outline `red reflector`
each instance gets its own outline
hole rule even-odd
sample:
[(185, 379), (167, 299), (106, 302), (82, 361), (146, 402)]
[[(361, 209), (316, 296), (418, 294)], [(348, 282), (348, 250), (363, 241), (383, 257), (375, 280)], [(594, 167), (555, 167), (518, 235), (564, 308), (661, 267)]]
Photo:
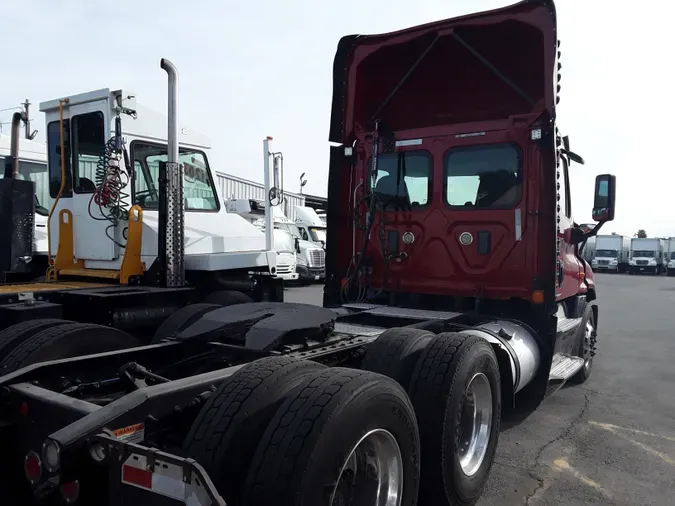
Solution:
[(137, 468), (125, 464), (122, 468), (122, 481), (139, 487), (151, 489), (152, 487), (152, 475), (151, 471)]
[(29, 409), (28, 405), (26, 402), (22, 402), (20, 406), (20, 414), (22, 417), (26, 417), (28, 415)]
[(80, 486), (78, 479), (74, 481), (61, 485), (60, 490), (62, 496), (66, 503), (71, 504), (75, 502), (79, 497)]
[(31, 484), (35, 484), (40, 480), (42, 471), (42, 466), (41, 461), (38, 455), (34, 452), (31, 451), (26, 454), (24, 461), (24, 467), (25, 475), (28, 480)]

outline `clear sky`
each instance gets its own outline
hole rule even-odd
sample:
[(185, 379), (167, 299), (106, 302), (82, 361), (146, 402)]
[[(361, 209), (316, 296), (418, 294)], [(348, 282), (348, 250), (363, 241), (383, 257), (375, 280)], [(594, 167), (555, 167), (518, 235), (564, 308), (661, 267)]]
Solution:
[[(33, 116), (42, 140), (45, 120), (37, 110), (38, 102), (104, 87), (130, 89), (144, 105), (163, 112), (166, 102), (166, 75), (158, 67), (163, 56), (177, 64), (181, 78), (180, 100), (181, 122), (210, 136), (214, 142), (212, 165), (221, 171), (262, 182), (262, 140), (267, 134), (275, 137), (274, 149), (284, 152), (286, 190), (298, 192), (300, 173), (307, 173), (306, 193), (325, 195), (328, 163), (328, 132), (332, 87), (332, 64), (337, 42), (343, 34), (387, 32), (430, 21), (512, 4), (504, 0), (343, 0), (337, 3), (299, 0), (259, 0), (252, 2), (225, 0), (170, 1), (145, 0), (106, 2), (90, 0), (0, 0), (3, 38), (0, 110), (17, 104), (27, 97), (36, 104)], [(557, 0), (558, 23), (562, 54), (562, 92), (559, 110), (560, 127), (570, 138), (572, 150), (585, 157), (586, 166), (572, 165), (571, 180), (574, 218), (579, 222), (590, 222), (594, 177), (601, 173), (615, 173), (618, 180), (616, 219), (602, 230), (631, 236), (641, 227), (651, 236), (674, 236), (675, 167), (669, 154), (673, 143), (669, 121), (675, 111), (673, 100), (671, 19), (675, 6), (666, 0), (624, 3), (607, 0)], [(0, 121), (9, 121), (11, 112), (0, 113)]]

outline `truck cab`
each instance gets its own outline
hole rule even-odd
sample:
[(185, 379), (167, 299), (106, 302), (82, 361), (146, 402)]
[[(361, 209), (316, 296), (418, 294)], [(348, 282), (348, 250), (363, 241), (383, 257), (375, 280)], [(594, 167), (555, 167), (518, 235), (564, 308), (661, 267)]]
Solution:
[[(41, 103), (40, 108), (46, 119), (48, 171), (46, 183), (49, 197), (53, 204), (53, 214), (49, 224), (50, 250), (53, 255), (62, 239), (63, 221), (72, 217), (73, 254), (82, 269), (68, 268), (68, 274), (96, 273), (99, 277), (120, 270), (129, 233), (129, 213), (133, 205), (136, 210), (132, 221), (140, 219), (142, 227), (141, 261), (147, 270), (158, 257), (159, 213), (159, 166), (167, 161), (166, 117), (137, 103), (134, 93), (124, 90), (102, 89)], [(226, 212), (214, 181), (209, 159), (210, 139), (184, 126), (179, 129), (179, 162), (183, 167), (183, 204), (185, 268), (189, 278), (197, 273), (253, 269), (267, 271), (276, 270), (274, 253), (265, 251), (265, 235), (241, 217)]]
[(305, 206), (297, 206), (293, 209), (296, 215), (296, 220), (295, 222), (299, 229), (303, 239), (320, 246), (325, 250), (326, 246), (326, 226), (317, 213), (313, 208)]
[(667, 260), (665, 252), (665, 244), (663, 239), (657, 238), (632, 238), (630, 247), (629, 274), (648, 273), (658, 275), (662, 274), (667, 268)]
[(306, 239), (306, 235), (297, 223), (288, 218), (279, 207), (274, 207), (274, 225), (275, 233), (281, 232), (287, 236), (294, 243), (297, 260), (297, 279), (304, 281), (316, 281), (323, 280), (325, 276), (325, 252), (322, 246), (318, 245), (314, 242)]
[(592, 270), (606, 271), (619, 273), (627, 270), (629, 264), (630, 250), (630, 239), (626, 237), (618, 235), (598, 235), (596, 238), (594, 253), (591, 262)]
[(328, 140), (332, 142), (328, 188), (327, 233), (331, 248), (327, 250), (324, 306), (398, 316), (420, 311), (443, 318), (460, 312), (462, 322), (486, 322), (502, 317), (519, 321), (537, 334), (537, 365), (528, 385), (515, 388), (515, 405), (537, 405), (552, 386), (575, 374), (585, 376), (590, 367), (598, 314), (596, 284), (590, 266), (579, 250), (614, 214), (615, 176), (602, 174), (596, 180), (592, 230), (583, 230), (572, 216), (571, 164), (584, 164), (583, 158), (570, 149), (570, 139), (559, 130), (556, 119), (560, 93), (560, 51), (555, 28), (555, 11), (550, 1), (525, 1), (502, 9), (431, 23), (388, 34), (346, 36), (340, 41), (334, 61), (333, 106)]

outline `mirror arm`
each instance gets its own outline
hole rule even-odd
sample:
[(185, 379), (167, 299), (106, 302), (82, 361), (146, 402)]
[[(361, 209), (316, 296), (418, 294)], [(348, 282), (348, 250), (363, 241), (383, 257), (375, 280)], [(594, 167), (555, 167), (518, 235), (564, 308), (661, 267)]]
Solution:
[(601, 228), (606, 222), (602, 221), (597, 223), (593, 229), (588, 232), (583, 232), (580, 228), (576, 227), (573, 229), (573, 233), (572, 242), (576, 244), (585, 243), (588, 239), (597, 235)]

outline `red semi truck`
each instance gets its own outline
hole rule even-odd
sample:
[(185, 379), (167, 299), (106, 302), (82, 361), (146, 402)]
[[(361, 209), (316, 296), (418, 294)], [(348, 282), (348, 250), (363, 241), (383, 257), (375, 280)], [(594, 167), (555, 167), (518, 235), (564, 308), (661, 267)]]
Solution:
[[(596, 177), (593, 230), (583, 232), (571, 217), (570, 162), (584, 163), (556, 127), (560, 63), (554, 4), (549, 0), (529, 0), (501, 9), (438, 22), (383, 35), (343, 37), (334, 62), (334, 91), (330, 130), (331, 150), (327, 217), (328, 231), (324, 307), (275, 302), (189, 305), (175, 311), (157, 330), (149, 346), (131, 346), (120, 329), (80, 328), (78, 323), (34, 321), (14, 328), (0, 358), (0, 484), (7, 504), (47, 504), (59, 498), (73, 504), (232, 505), (469, 505), (477, 502), (488, 479), (503, 422), (520, 420), (567, 381), (582, 382), (589, 377), (596, 348), (598, 321), (597, 291), (589, 265), (579, 255), (579, 247), (614, 215), (615, 177), (604, 174)], [(164, 199), (180, 198), (161, 187)]]

